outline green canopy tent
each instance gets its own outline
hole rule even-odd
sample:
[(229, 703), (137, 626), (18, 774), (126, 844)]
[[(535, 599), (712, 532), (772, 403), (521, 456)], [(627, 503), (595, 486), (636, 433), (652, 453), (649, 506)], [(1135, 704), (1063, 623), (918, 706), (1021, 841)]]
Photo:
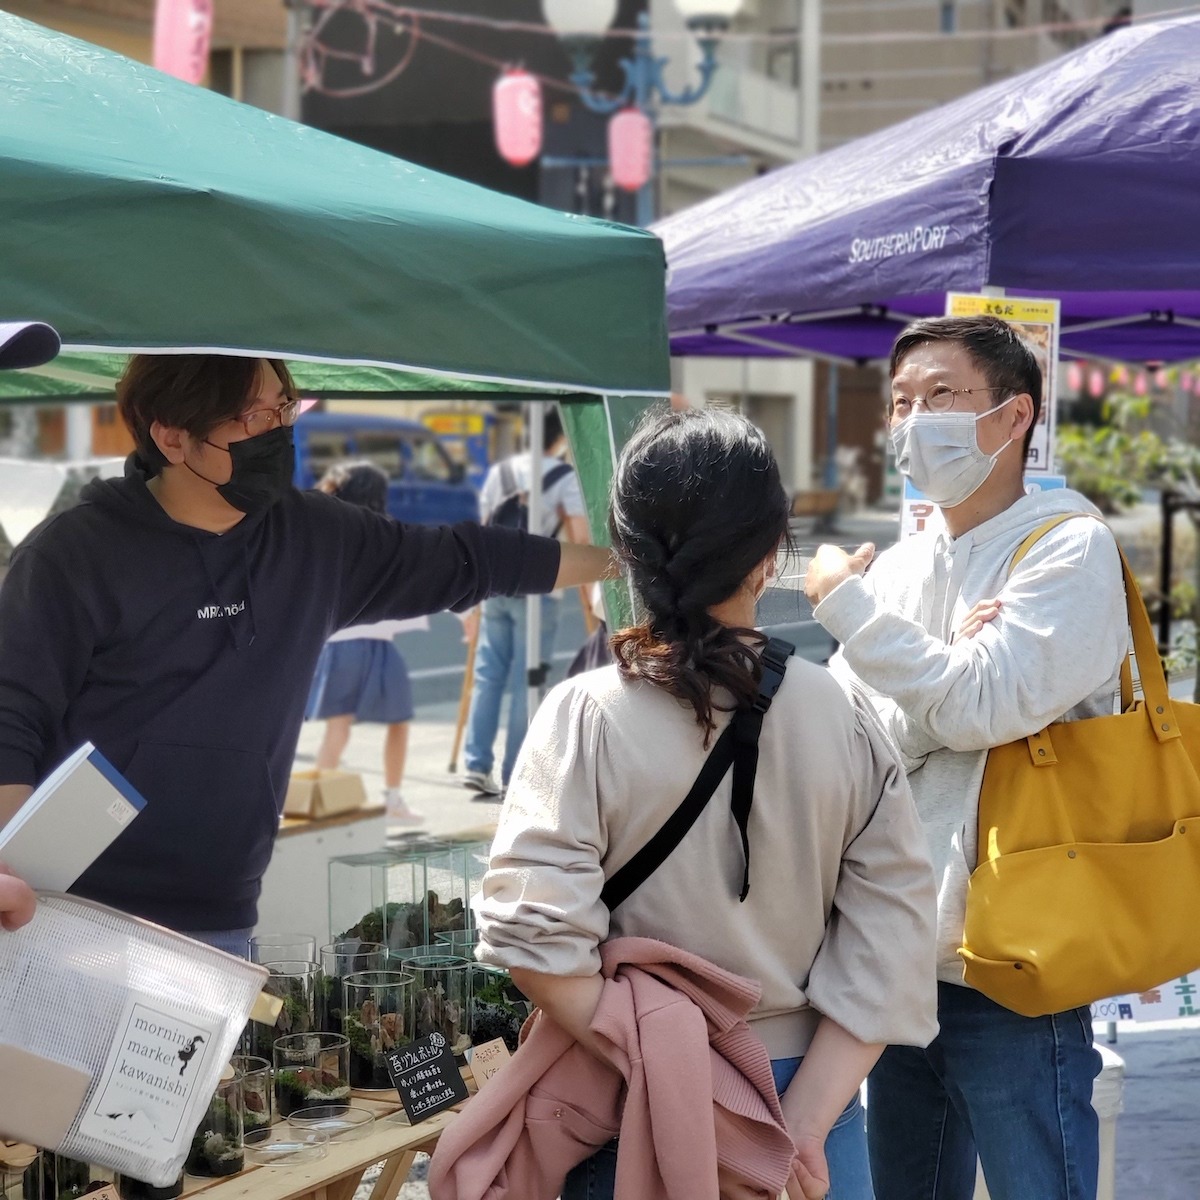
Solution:
[(669, 391), (662, 244), (645, 232), (550, 210), (448, 178), (189, 85), (111, 53), (0, 12), (0, 318), (48, 320), (63, 335), (64, 357), (27, 377), (27, 390), (6, 386), (6, 398), (43, 398), (66, 385), (82, 398), (94, 398), (116, 371), (96, 366), (102, 357), (137, 352), (214, 352), (286, 358), (300, 374), (322, 372), (323, 390), (364, 394), (472, 393), (493, 389), (519, 396), (601, 401), (563, 405), (595, 534), (599, 535), (613, 453), (640, 407)]

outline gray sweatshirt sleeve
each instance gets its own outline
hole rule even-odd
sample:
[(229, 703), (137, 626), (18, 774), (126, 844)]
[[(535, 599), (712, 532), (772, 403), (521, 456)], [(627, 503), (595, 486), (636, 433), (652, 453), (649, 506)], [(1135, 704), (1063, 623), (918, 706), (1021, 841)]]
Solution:
[(890, 722), (897, 744), (919, 745), (921, 733), (943, 747), (958, 751), (982, 750), (1027, 736), (1042, 729), (1100, 690), (1114, 675), (1127, 646), (1125, 601), (1113, 534), (1098, 521), (1078, 521), (1059, 527), (1039, 541), (1000, 589), (1001, 612), (973, 638), (949, 644), (927, 632), (920, 624), (887, 609), (857, 575), (843, 582), (818, 605), (813, 615), (843, 644), (846, 663), (869, 687), (891, 698), (917, 729), (909, 732), (897, 716)]
[(609, 914), (600, 897), (604, 882), (602, 863), (606, 847), (600, 820), (598, 771), (603, 755), (603, 722), (591, 698), (581, 691), (570, 691), (568, 682), (554, 689), (537, 711), (525, 739), (508, 788), (476, 910), (476, 920), (481, 936), (477, 958), (493, 965), (567, 976), (587, 976), (600, 971), (599, 943), (608, 936)]
[(918, 820), (903, 768), (868, 699), (858, 687), (847, 688), (855, 713), (855, 752), (851, 761), (853, 801), (849, 810), (847, 840), (825, 937), (811, 970), (806, 993), (811, 1004), (865, 1042), (926, 1046), (936, 1034), (936, 888), (925, 836)]

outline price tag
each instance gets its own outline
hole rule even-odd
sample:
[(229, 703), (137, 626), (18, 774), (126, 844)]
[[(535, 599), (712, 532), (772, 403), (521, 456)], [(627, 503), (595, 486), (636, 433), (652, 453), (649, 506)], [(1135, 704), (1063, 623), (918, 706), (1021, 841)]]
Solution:
[(468, 1090), (453, 1052), (443, 1035), (436, 1032), (407, 1046), (386, 1052), (386, 1059), (389, 1072), (411, 1123), (415, 1125), (467, 1099)]
[(497, 1038), (478, 1046), (472, 1051), (469, 1065), (479, 1091), (509, 1061), (511, 1055), (503, 1039)]

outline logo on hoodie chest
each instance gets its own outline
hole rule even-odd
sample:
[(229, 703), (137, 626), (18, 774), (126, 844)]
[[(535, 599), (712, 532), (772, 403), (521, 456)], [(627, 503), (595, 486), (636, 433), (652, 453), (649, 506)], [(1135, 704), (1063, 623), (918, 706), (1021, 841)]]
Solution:
[(235, 604), (228, 604), (224, 605), (217, 603), (202, 607), (197, 610), (197, 619), (204, 620), (225, 617), (234, 617), (245, 610), (246, 603), (245, 599)]

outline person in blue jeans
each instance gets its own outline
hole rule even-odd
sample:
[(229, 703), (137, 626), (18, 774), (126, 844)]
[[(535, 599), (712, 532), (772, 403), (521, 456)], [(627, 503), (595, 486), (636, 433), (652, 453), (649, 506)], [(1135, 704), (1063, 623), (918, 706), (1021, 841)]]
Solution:
[[(737, 414), (708, 409), (647, 415), (616, 464), (609, 522), (614, 548), (641, 603), (639, 623), (615, 633), (615, 664), (580, 674), (555, 687), (534, 715), (509, 786), (476, 910), (477, 959), (510, 971), (514, 983), (585, 1050), (600, 1051), (592, 1022), (606, 984), (601, 971), (601, 944), (623, 937), (650, 938), (685, 950), (757, 984), (761, 995), (746, 1020), (771, 1062), (785, 1122), (796, 1149), (794, 1167), (806, 1200), (872, 1200), (859, 1088), (886, 1043), (925, 1045), (935, 1036), (934, 933), (936, 895), (926, 847), (900, 761), (865, 694), (841, 688), (825, 669), (793, 656), (763, 719), (750, 807), (741, 837), (728, 774), (670, 854), (642, 884), (609, 909), (603, 886), (665, 826), (694, 785), (734, 709), (757, 706), (766, 636), (755, 628), (757, 607), (787, 537), (789, 503), (763, 433)], [(565, 1176), (562, 1200), (611, 1200), (619, 1142), (594, 1154)]]
[[(888, 1047), (871, 1073), (868, 1088), (868, 1135), (878, 1200), (972, 1200), (977, 1156), (992, 1200), (1095, 1200), (1098, 1186), (1098, 1119), (1091, 1106), (1092, 1081), (1102, 1067), (1085, 1010), (1024, 1018), (967, 986), (961, 957), (969, 878), (979, 858), (978, 799), (989, 748), (1028, 737), (1053, 723), (1112, 714), (1128, 638), (1122, 571), (1113, 535), (1084, 496), (1063, 488), (1025, 493), (1024, 466), (1041, 408), (1043, 381), (1037, 355), (1015, 328), (993, 316), (919, 320), (901, 334), (892, 352), (888, 418), (899, 470), (941, 513), (945, 530), (927, 529), (874, 558), (871, 545), (849, 555), (834, 545), (819, 548), (805, 580), (815, 617), (842, 646), (829, 669), (849, 684), (866, 688), (903, 759), (940, 880), (937, 967), (940, 1033), (927, 1048)], [(1052, 517), (1072, 516), (1038, 539), (1015, 568), (1016, 549)]]
[[(487, 799), (500, 795), (509, 781), (528, 723), (528, 685), (526, 672), (527, 614), (525, 598), (490, 597), (471, 618), (479, 621), (473, 687), (466, 728), (464, 785)], [(580, 544), (590, 541), (583, 498), (576, 471), (561, 460), (567, 444), (558, 410), (550, 409), (544, 416), (543, 454), (539, 458), (543, 489), (542, 534)], [(479, 495), (483, 524), (514, 524), (523, 529), (527, 521), (526, 503), (534, 471), (530, 454), (516, 454), (491, 467)], [(546, 671), (551, 664), (561, 600), (555, 592), (541, 598), (540, 663)], [(505, 742), (499, 781), (494, 774), (494, 747), (506, 695), (508, 699)]]

